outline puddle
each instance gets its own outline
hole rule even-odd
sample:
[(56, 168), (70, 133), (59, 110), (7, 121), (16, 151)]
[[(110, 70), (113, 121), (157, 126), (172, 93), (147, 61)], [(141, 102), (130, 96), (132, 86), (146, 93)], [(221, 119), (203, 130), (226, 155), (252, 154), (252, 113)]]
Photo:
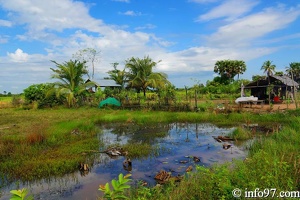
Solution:
[[(146, 181), (151, 186), (156, 184), (154, 177), (161, 169), (168, 171), (172, 171), (173, 176), (184, 174), (186, 169), (191, 165), (196, 165), (210, 166), (215, 163), (223, 163), (226, 161), (232, 161), (232, 159), (244, 159), (247, 153), (245, 144), (236, 144), (231, 141), (225, 143), (232, 145), (228, 150), (223, 149), (223, 144), (216, 141), (212, 136), (225, 135), (233, 131), (234, 128), (219, 128), (213, 125), (208, 124), (171, 123), (173, 124), (158, 124), (154, 126), (145, 126), (114, 124), (110, 124), (101, 125), (102, 132), (99, 137), (107, 146), (117, 144), (135, 143), (139, 142), (143, 143), (145, 142), (155, 146), (158, 150), (157, 155), (150, 155), (147, 157), (139, 159), (131, 159), (132, 163), (132, 178), (136, 184), (140, 180)], [(111, 159), (108, 155), (102, 153), (97, 155), (95, 162), (89, 173), (85, 174), (84, 176), (79, 173), (68, 174), (63, 177), (40, 181), (28, 184), (19, 184), (21, 188), (25, 187), (29, 189), (29, 193), (34, 195), (34, 199), (45, 199), (49, 200), (60, 199), (69, 200), (96, 199), (104, 193), (98, 191), (99, 185), (108, 182), (117, 177), (120, 173), (127, 174), (128, 172), (123, 167), (124, 156), (120, 156), (115, 159)], [(15, 183), (8, 188), (1, 189), (0, 196), (0, 200), (9, 199), (9, 190), (17, 188)], [(194, 163), (193, 156), (200, 158), (200, 162)]]

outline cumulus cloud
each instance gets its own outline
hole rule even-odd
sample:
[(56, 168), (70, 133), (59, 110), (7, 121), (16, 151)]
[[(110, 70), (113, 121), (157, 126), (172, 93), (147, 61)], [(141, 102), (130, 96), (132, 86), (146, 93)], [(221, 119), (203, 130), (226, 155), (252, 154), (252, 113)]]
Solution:
[[(71, 59), (73, 54), (84, 48), (93, 48), (101, 52), (100, 62), (95, 64), (95, 76), (100, 77), (107, 76), (107, 71), (111, 70), (111, 63), (120, 62), (120, 67), (124, 66), (124, 61), (131, 57), (143, 57), (148, 55), (155, 61), (162, 60), (156, 70), (172, 74), (174, 78), (186, 74), (204, 73), (205, 74), (212, 73), (215, 61), (225, 59), (241, 59), (246, 61), (266, 55), (276, 51), (277, 49), (252, 45), (254, 40), (262, 37), (276, 30), (282, 29), (294, 21), (299, 15), (299, 9), (292, 9), (281, 6), (266, 9), (256, 13), (248, 14), (258, 1), (240, 0), (245, 3), (239, 6), (233, 5), (233, 0), (228, 0), (199, 17), (200, 22), (211, 20), (227, 19), (218, 27), (219, 23), (215, 23), (216, 30), (209, 35), (202, 35), (203, 44), (196, 43), (191, 46), (175, 50), (170, 49), (174, 43), (172, 39), (161, 37), (153, 33), (148, 33), (142, 30), (157, 28), (155, 24), (148, 24), (136, 27), (135, 31), (130, 32), (116, 24), (106, 24), (100, 19), (93, 18), (89, 13), (89, 7), (84, 2), (68, 0), (54, 0), (47, 2), (36, 0), (0, 0), (1, 5), (10, 13), (10, 21), (1, 22), (10, 25), (19, 24), (24, 26), (24, 34), (20, 33), (16, 38), (25, 42), (29, 40), (34, 41), (41, 41), (48, 45), (42, 50), (45, 55), (38, 53), (28, 54), (22, 46), (13, 53), (7, 53), (6, 58), (1, 57), (1, 61), (15, 62), (14, 66), (17, 70), (22, 69), (27, 78), (36, 82), (45, 82), (51, 75), (46, 73), (53, 64), (48, 60), (54, 60), (60, 63)], [(5, 68), (3, 62), (0, 65), (3, 74), (12, 74), (10, 64)], [(214, 2), (213, 0), (194, 0), (189, 2), (202, 3)], [(126, 15), (135, 16), (141, 14), (133, 11), (128, 11)], [(0, 43), (7, 42), (8, 36), (0, 36)], [(235, 9), (226, 10), (231, 4)], [(122, 2), (130, 3), (124, 0)]]
[(80, 28), (93, 31), (97, 31), (102, 24), (101, 20), (92, 18), (89, 14), (89, 10), (86, 4), (82, 2), (78, 1), (73, 1), (67, 0), (63, 1), (59, 0), (46, 1), (34, 0), (15, 0), (5, 1), (1, 0), (2, 7), (8, 11), (12, 13), (11, 18), (18, 23), (26, 25), (29, 31), (28, 32), (30, 36), (37, 34), (37, 36), (46, 30), (61, 31), (65, 29)]
[(10, 57), (13, 62), (26, 62), (28, 60), (29, 56), (28, 54), (23, 52), (23, 50), (19, 49), (18, 49), (13, 53), (8, 53), (6, 54)]

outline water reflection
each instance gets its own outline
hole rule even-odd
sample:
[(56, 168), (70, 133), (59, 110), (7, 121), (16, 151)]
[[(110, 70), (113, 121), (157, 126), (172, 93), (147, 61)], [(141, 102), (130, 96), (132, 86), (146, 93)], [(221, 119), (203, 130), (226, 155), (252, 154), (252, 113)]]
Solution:
[[(56, 199), (71, 199), (75, 200), (88, 199), (95, 199), (102, 194), (98, 189), (99, 185), (110, 181), (115, 178), (121, 173), (126, 174), (130, 172), (132, 174), (132, 178), (135, 182), (142, 181), (151, 186), (156, 184), (154, 177), (161, 170), (172, 172), (172, 176), (178, 176), (183, 175), (190, 166), (194, 167), (196, 165), (210, 166), (214, 163), (221, 163), (235, 159), (242, 159), (246, 157), (245, 147), (241, 144), (237, 145), (231, 141), (226, 143), (232, 146), (227, 149), (223, 149), (223, 144), (216, 141), (212, 136), (225, 135), (233, 131), (233, 128), (220, 128), (210, 124), (171, 123), (173, 124), (158, 124), (146, 126), (140, 126), (133, 124), (107, 124), (99, 125), (102, 131), (98, 136), (106, 145), (98, 151), (102, 151), (112, 145), (118, 144), (123, 145), (129, 143), (147, 143), (156, 147), (158, 151), (155, 155), (150, 155), (143, 158), (135, 159), (118, 156), (113, 159), (104, 153), (95, 154), (94, 164), (87, 171), (70, 174), (60, 178), (54, 178), (50, 180), (45, 180), (29, 184), (20, 185), (20, 188), (25, 187), (30, 189), (30, 193), (35, 195), (35, 199), (45, 199), (49, 200)], [(2, 189), (2, 197), (0, 194), (0, 199), (8, 199), (9, 195), (9, 190), (17, 188), (16, 183), (7, 188)]]

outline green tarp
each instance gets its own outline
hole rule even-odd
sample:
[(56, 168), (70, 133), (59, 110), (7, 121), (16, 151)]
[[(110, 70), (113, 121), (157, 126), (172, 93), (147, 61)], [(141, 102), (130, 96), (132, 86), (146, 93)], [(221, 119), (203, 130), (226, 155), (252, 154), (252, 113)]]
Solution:
[(120, 101), (115, 98), (111, 97), (110, 97), (106, 99), (101, 101), (99, 104), (99, 108), (104, 107), (102, 106), (108, 105), (121, 106), (121, 105)]

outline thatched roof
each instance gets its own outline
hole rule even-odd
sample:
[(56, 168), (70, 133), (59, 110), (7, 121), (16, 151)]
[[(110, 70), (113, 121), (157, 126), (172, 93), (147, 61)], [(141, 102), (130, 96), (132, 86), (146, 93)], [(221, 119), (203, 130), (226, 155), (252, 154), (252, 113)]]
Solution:
[[(273, 84), (278, 81), (281, 82), (280, 86), (284, 85), (285, 86), (295, 87), (299, 87), (299, 84), (291, 79), (291, 78), (285, 75), (281, 76), (274, 75), (270, 75), (270, 83)], [(248, 84), (243, 87), (245, 88), (264, 87), (267, 87), (269, 82), (267, 76), (266, 78), (251, 82)], [(278, 86), (278, 84), (274, 84), (277, 86)]]

